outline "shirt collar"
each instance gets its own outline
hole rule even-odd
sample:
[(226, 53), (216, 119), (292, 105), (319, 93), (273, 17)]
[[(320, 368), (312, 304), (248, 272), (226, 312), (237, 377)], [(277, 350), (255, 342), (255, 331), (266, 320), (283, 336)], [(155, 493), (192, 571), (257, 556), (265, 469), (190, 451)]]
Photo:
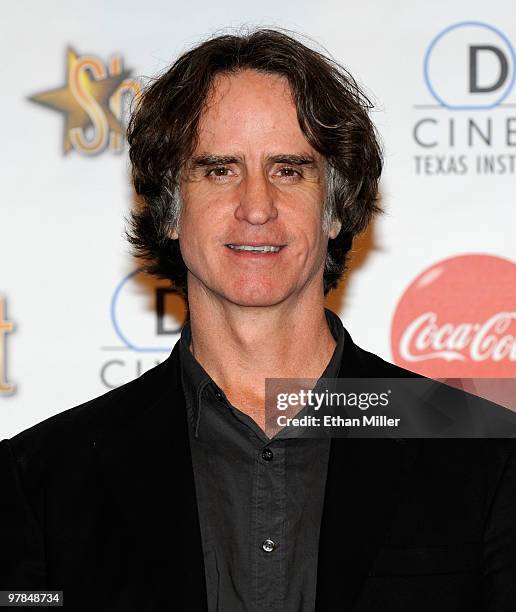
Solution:
[[(191, 335), (191, 325), (189, 320), (183, 327), (179, 342), (179, 348), (181, 371), (181, 377), (185, 396), (188, 418), (193, 429), (195, 435), (197, 438), (203, 403), (200, 399), (207, 388), (213, 393), (225, 397), (224, 393), (216, 384), (190, 351)], [(325, 307), (325, 314), (328, 325), (336, 344), (333, 354), (321, 378), (337, 378), (340, 370), (344, 349), (345, 332), (341, 319), (333, 312)]]

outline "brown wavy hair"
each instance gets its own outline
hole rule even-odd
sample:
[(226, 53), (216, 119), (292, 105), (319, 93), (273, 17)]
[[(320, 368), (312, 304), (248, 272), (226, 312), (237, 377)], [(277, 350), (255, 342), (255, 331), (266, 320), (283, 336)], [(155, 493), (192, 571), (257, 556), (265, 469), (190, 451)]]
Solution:
[(186, 295), (187, 270), (179, 248), (179, 241), (169, 237), (179, 221), (181, 210), (179, 187), (180, 172), (196, 147), (198, 123), (215, 77), (222, 73), (233, 73), (246, 69), (283, 76), (288, 80), (296, 107), (300, 126), (307, 140), (326, 160), (327, 173), (326, 198), (324, 203), (323, 226), (328, 229), (334, 219), (341, 220), (342, 228), (337, 238), (329, 240), (324, 271), (324, 295), (336, 287), (345, 269), (347, 256), (354, 236), (364, 230), (375, 213), (380, 212), (377, 200), (379, 180), (382, 168), (382, 154), (375, 128), (369, 116), (372, 105), (348, 71), (332, 59), (309, 47), (283, 31), (271, 29), (258, 29), (241, 35), (229, 34), (212, 37), (183, 54), (144, 90), (129, 121), (128, 138), (134, 188), (142, 205), (132, 213), (127, 235), (136, 255), (144, 259), (149, 273), (168, 279)]

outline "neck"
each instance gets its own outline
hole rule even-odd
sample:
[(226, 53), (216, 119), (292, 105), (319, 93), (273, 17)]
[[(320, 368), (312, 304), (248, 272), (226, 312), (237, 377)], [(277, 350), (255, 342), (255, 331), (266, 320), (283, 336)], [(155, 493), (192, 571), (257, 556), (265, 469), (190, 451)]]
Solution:
[(234, 406), (254, 419), (261, 428), (265, 431), (265, 378), (310, 378), (317, 379), (321, 376), (332, 356), (336, 343), (328, 327), (324, 311), (324, 298), (322, 292), (312, 299), (298, 300), (292, 304), (287, 300), (274, 306), (258, 307), (244, 307), (211, 297), (204, 292), (189, 291), (189, 303), (192, 339), (190, 349), (197, 360), (220, 388)]

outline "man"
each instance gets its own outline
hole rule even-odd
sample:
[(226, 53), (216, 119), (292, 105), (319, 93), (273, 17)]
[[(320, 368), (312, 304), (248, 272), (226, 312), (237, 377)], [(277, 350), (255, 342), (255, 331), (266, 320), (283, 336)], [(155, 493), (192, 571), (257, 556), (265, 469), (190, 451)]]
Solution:
[(307, 439), (282, 430), (271, 439), (266, 435), (264, 382), (266, 378), (411, 377), (408, 373), (357, 347), (335, 314), (324, 308), (324, 296), (338, 283), (353, 236), (365, 228), (374, 213), (382, 159), (365, 98), (351, 77), (335, 63), (279, 31), (259, 30), (244, 36), (222, 36), (208, 40), (180, 57), (144, 94), (128, 127), (134, 184), (143, 204), (133, 217), (132, 242), (154, 273), (171, 279), (187, 296), (191, 318), (167, 361), (127, 385), (42, 423), (1, 444), (1, 589), (62, 589), (67, 610), (144, 611), (184, 610), (261, 611), (459, 611), (516, 609), (516, 455), (511, 441)]

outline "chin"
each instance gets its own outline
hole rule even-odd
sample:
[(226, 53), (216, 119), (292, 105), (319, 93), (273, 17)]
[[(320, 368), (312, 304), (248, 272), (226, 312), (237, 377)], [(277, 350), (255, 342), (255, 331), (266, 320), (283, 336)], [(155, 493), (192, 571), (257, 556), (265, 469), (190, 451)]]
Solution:
[(284, 286), (273, 285), (269, 283), (248, 283), (242, 282), (234, 285), (231, 290), (224, 292), (225, 298), (237, 305), (252, 307), (259, 307), (272, 306), (285, 300), (291, 292)]

